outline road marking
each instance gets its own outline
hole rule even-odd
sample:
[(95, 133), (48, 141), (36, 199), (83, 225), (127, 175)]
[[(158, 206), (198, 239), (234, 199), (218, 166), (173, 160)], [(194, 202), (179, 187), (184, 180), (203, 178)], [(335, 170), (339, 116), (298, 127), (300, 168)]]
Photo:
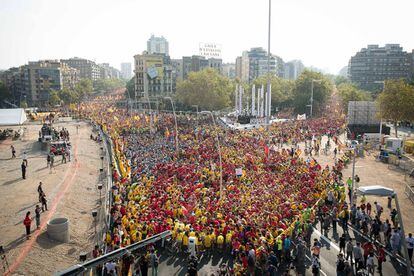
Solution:
[(335, 243), (331, 242), (331, 240), (326, 237), (318, 230), (314, 227), (312, 227), (314, 231), (318, 236), (326, 241), (331, 246), (339, 252), (340, 250), (340, 249)]
[(39, 229), (34, 232), (31, 237), (23, 247), (16, 259), (10, 267), (8, 271), (5, 275), (10, 275), (19, 267), (31, 250), (39, 235), (42, 234), (48, 222), (52, 217), (55, 213), (58, 205), (67, 191), (71, 185), (77, 173), (77, 171), (80, 166), (77, 158), (77, 146), (79, 142), (79, 135), (77, 141), (74, 146), (74, 161), (71, 165), (71, 169), (67, 170), (67, 172), (63, 181), (63, 188), (57, 195), (52, 202), (52, 206), (49, 211), (46, 218), (42, 222)]

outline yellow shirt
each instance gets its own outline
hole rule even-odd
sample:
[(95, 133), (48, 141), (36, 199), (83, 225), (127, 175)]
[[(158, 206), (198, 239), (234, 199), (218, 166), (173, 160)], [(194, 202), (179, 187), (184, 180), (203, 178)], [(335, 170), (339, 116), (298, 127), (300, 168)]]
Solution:
[(188, 236), (184, 234), (182, 240), (184, 246), (188, 246), (189, 238)]
[(217, 238), (217, 244), (221, 244), (220, 245), (224, 243), (224, 239), (223, 235), (219, 235)]
[(210, 248), (211, 246), (211, 239), (210, 235), (206, 235), (204, 240), (204, 244), (206, 248)]

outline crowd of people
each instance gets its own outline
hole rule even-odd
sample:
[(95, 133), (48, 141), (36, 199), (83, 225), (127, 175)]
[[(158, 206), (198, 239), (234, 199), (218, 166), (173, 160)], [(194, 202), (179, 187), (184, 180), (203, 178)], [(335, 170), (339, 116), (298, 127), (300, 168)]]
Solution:
[[(109, 250), (120, 248), (167, 230), (171, 230), (175, 249), (185, 252), (190, 238), (195, 238), (198, 253), (221, 252), (231, 254), (234, 260), (233, 272), (238, 275), (254, 270), (267, 271), (290, 262), (294, 253), (297, 260), (303, 251), (297, 247), (312, 247), (310, 239), (311, 227), (318, 215), (316, 211), (326, 207), (335, 195), (335, 205), (338, 212), (347, 210), (345, 185), (340, 172), (348, 160), (348, 156), (336, 157), (342, 146), (337, 138), (344, 130), (344, 118), (337, 113), (329, 118), (321, 118), (303, 121), (289, 121), (272, 125), (268, 131), (257, 129), (245, 132), (233, 131), (213, 125), (209, 117), (185, 115), (177, 115), (178, 134), (175, 129), (173, 114), (136, 114), (112, 104), (117, 99), (111, 98), (85, 104), (81, 107), (83, 116), (88, 117), (111, 138), (114, 152), (113, 176), (114, 184), (112, 188), (113, 200), (111, 211), (111, 226), (104, 241)], [(330, 146), (334, 149), (335, 165), (322, 167), (314, 157)], [(322, 145), (322, 136), (328, 136), (327, 144)], [(221, 152), (221, 168), (219, 154), (218, 135)], [(306, 146), (303, 151), (299, 145), (304, 142)]]

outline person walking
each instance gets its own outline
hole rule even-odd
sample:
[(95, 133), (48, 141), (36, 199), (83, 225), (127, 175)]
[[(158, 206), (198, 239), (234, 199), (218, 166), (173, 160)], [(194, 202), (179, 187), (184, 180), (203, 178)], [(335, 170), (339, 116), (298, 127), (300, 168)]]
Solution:
[(22, 161), (21, 166), (22, 178), (25, 179), (26, 179), (26, 167), (27, 167), (24, 161)]
[(378, 263), (378, 266), (377, 271), (380, 273), (378, 274), (382, 274), (382, 263), (385, 262), (386, 258), (385, 251), (382, 245), (378, 245), (376, 254)]
[(346, 244), (346, 260), (347, 262), (350, 258), (350, 263), (352, 266), (353, 262), (353, 247), (354, 247), (352, 242), (352, 238), (349, 238), (348, 242)]
[(54, 166), (54, 154), (52, 151), (50, 154), (50, 173), (52, 173), (52, 170)]
[(410, 262), (412, 262), (412, 259), (414, 247), (414, 239), (411, 232), (410, 234), (409, 232), (408, 237), (406, 237), (406, 241), (408, 253)]
[(355, 246), (353, 248), (353, 253), (355, 261), (355, 267), (356, 271), (357, 271), (362, 268), (364, 263), (362, 250), (361, 246), (359, 242), (357, 242)]
[(40, 181), (37, 189), (39, 202), (41, 203), (41, 198), (43, 193), (42, 182)]
[(22, 161), (25, 162), (26, 167), (28, 167), (28, 159), (26, 151), (24, 151), (22, 155)]
[(344, 234), (342, 234), (339, 240), (339, 245), (340, 251), (338, 252), (345, 254), (346, 242), (346, 235)]
[(43, 192), (41, 197), (41, 201), (42, 207), (41, 206), (42, 212), (44, 212), (48, 210), (47, 207), (47, 201), (45, 193)]
[(16, 158), (16, 151), (13, 145), (9, 146), (11, 147), (12, 159)]
[(62, 148), (62, 158), (61, 163), (64, 164), (62, 163), (67, 163), (66, 156), (66, 152), (65, 148)]
[(39, 205), (36, 205), (35, 209), (35, 213), (36, 225), (37, 229), (40, 229), (40, 217), (41, 207), (40, 209)]
[(51, 156), (49, 153), (47, 156), (47, 168), (49, 168), (51, 160)]
[(155, 250), (153, 249), (151, 249), (150, 259), (151, 261), (152, 272), (152, 276), (156, 276), (158, 275), (158, 271), (159, 257), (157, 255)]
[(23, 222), (24, 225), (26, 230), (26, 236), (28, 240), (30, 237), (31, 225), (32, 219), (30, 218), (30, 214), (31, 214), (29, 210), (26, 214), (25, 218)]

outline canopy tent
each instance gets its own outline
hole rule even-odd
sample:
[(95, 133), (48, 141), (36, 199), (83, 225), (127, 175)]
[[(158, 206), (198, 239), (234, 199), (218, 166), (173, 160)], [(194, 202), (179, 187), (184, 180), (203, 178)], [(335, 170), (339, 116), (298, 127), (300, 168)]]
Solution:
[(377, 185), (372, 185), (374, 186), (363, 186), (358, 188), (358, 193), (364, 195), (371, 195), (384, 197), (393, 196), (395, 193), (393, 189)]
[(20, 125), (24, 123), (27, 119), (26, 114), (23, 108), (17, 108), (13, 109), (0, 109), (0, 125), (6, 126), (9, 125)]

